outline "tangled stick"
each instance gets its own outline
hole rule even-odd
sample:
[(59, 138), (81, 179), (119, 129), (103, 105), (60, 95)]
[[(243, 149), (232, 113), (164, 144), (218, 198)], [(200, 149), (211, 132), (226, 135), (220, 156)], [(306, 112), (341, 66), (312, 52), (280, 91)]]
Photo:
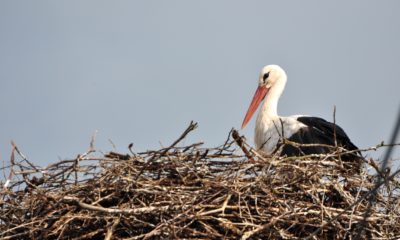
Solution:
[[(376, 161), (371, 160), (360, 173), (349, 172), (350, 164), (341, 162), (337, 152), (308, 156), (293, 157), (263, 156), (248, 145), (235, 129), (223, 145), (208, 149), (200, 142), (179, 146), (183, 139), (198, 126), (192, 122), (180, 137), (166, 148), (142, 152), (119, 153), (113, 152), (103, 155), (95, 150), (93, 142), (87, 152), (79, 155), (76, 159), (63, 160), (44, 167), (37, 166), (27, 159), (14, 144), (11, 164), (3, 169), (8, 177), (1, 182), (0, 203), (0, 239), (7, 239), (222, 239), (300, 239), (309, 237), (316, 239), (349, 239), (355, 237), (368, 205), (368, 196), (375, 187), (374, 178), (366, 169), (377, 169)], [(364, 225), (362, 238), (395, 239), (400, 237), (399, 182), (398, 173), (394, 170), (392, 175), (381, 172), (386, 177), (382, 187), (377, 190), (376, 200)]]

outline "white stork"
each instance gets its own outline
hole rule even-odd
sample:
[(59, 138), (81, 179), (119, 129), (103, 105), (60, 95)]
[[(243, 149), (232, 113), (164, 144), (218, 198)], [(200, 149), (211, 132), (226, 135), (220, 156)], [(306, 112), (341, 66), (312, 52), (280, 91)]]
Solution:
[[(254, 141), (257, 149), (262, 151), (267, 154), (271, 154), (278, 149), (282, 139), (284, 138), (296, 143), (305, 144), (315, 144), (311, 147), (297, 147), (290, 145), (285, 145), (282, 149), (281, 154), (291, 156), (305, 154), (317, 154), (326, 153), (332, 151), (327, 147), (316, 145), (321, 144), (334, 146), (338, 145), (348, 150), (356, 150), (358, 149), (350, 140), (342, 128), (321, 118), (299, 115), (284, 117), (278, 115), (277, 108), (279, 99), (284, 90), (287, 79), (287, 75), (283, 69), (276, 65), (267, 65), (262, 70), (260, 74), (258, 87), (242, 124), (242, 129), (244, 128), (262, 101), (264, 101), (256, 121)], [(348, 154), (341, 157), (344, 159), (352, 159), (357, 158), (357, 154)], [(335, 134), (336, 136), (336, 144), (335, 141)]]

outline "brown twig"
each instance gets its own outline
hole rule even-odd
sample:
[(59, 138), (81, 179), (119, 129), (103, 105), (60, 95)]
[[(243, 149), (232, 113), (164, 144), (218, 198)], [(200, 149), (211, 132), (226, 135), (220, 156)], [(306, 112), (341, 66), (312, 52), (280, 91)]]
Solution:
[[(88, 152), (81, 154), (75, 159), (63, 160), (41, 168), (17, 158), (24, 158), (15, 151), (6, 170), (14, 173), (8, 179), (7, 187), (0, 190), (0, 239), (7, 239), (221, 239), (300, 239), (304, 238), (327, 239), (350, 239), (355, 237), (354, 230), (363, 219), (363, 214), (368, 205), (368, 197), (374, 189), (374, 176), (367, 171), (351, 172), (351, 163), (339, 161), (340, 155), (350, 152), (343, 149), (330, 148), (332, 153), (285, 157), (279, 155), (263, 156), (248, 145), (244, 138), (233, 131), (222, 146), (207, 148), (198, 142), (177, 146), (196, 125), (192, 123), (180, 137), (166, 148), (136, 153), (123, 153), (111, 152), (99, 157), (91, 143)], [(376, 201), (366, 219), (364, 236), (379, 239), (393, 239), (400, 236), (400, 213), (397, 207), (400, 201), (398, 172), (380, 172), (385, 178), (385, 189), (376, 191)], [(365, 167), (377, 168), (375, 161), (370, 161)], [(386, 145), (380, 144), (366, 150), (375, 150)]]
[(237, 131), (238, 130), (233, 129), (232, 132), (232, 136), (235, 141), (240, 148), (241, 148), (248, 160), (252, 163), (254, 163), (255, 162), (252, 156), (249, 151), (248, 151), (244, 145), (244, 141), (242, 137), (241, 137)]

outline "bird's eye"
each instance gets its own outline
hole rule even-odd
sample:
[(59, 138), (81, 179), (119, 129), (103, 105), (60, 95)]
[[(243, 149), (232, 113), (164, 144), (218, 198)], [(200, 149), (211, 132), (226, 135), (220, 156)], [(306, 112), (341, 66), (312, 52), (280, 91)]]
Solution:
[(266, 72), (263, 76), (263, 80), (265, 83), (266, 80), (269, 76), (269, 71), (267, 74)]

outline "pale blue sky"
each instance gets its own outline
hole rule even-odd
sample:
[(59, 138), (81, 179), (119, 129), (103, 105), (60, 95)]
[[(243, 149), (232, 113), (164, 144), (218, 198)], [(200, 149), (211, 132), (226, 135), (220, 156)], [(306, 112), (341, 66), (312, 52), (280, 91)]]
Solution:
[[(113, 150), (108, 138), (115, 143), (118, 151), (125, 152), (129, 143), (134, 142), (136, 150), (147, 150), (170, 144), (186, 127), (190, 120), (199, 121), (199, 128), (188, 141), (204, 140), (208, 147), (223, 143), (232, 127), (239, 128), (256, 87), (260, 69), (267, 64), (280, 64), (288, 74), (287, 88), (278, 108), (281, 115), (308, 114), (332, 120), (333, 105), (337, 106), (337, 120), (358, 147), (367, 147), (389, 138), (399, 106), (400, 70), (400, 1), (347, 1), (167, 1), (3, 1), (0, 5), (0, 161), (8, 161), (11, 149), (10, 140), (14, 140), (31, 161), (43, 165), (59, 159), (71, 158), (86, 150), (93, 132), (98, 129), (96, 148), (103, 151)], [(252, 143), (254, 119), (243, 132)]]

